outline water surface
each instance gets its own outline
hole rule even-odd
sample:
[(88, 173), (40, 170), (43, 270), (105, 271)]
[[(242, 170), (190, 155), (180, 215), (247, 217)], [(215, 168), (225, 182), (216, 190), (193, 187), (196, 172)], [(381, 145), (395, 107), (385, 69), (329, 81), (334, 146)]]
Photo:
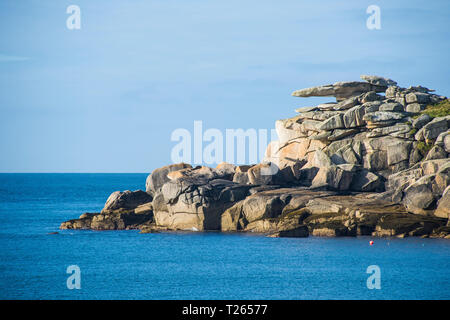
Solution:
[[(252, 234), (182, 233), (140, 234), (136, 231), (91, 231), (57, 230), (61, 221), (76, 218), (82, 213), (99, 211), (110, 193), (117, 190), (144, 189), (146, 174), (0, 174), (0, 299), (450, 299), (450, 240), (413, 238), (401, 239), (375, 238), (374, 246), (369, 246), (369, 238), (269, 238)], [(381, 270), (381, 290), (369, 290), (366, 285), (367, 269), (371, 265), (378, 265)], [(66, 268), (71, 265), (78, 265), (81, 270), (81, 290), (68, 290)], [(56, 231), (60, 234), (47, 234)]]

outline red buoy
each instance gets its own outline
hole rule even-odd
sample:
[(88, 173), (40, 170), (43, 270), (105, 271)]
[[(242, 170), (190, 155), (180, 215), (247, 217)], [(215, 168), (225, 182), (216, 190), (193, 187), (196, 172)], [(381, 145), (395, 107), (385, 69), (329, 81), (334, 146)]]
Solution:
[(371, 240), (369, 243), (371, 245), (375, 244), (373, 243), (375, 242)]

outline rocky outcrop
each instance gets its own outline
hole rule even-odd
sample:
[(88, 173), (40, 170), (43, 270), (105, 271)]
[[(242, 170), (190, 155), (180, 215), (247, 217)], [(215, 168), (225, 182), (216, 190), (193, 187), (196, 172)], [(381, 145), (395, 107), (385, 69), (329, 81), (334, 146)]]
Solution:
[(139, 190), (133, 192), (129, 191), (119, 192), (115, 192), (110, 195), (101, 213), (84, 213), (77, 219), (70, 220), (62, 223), (60, 229), (81, 229), (104, 230), (109, 230), (138, 229), (144, 224), (153, 222), (153, 208), (152, 203), (153, 197), (144, 192)]
[[(251, 165), (236, 165), (221, 162), (216, 168), (201, 166), (194, 167), (184, 163), (170, 165), (154, 170), (147, 178), (145, 191), (126, 191), (111, 193), (101, 213), (88, 213), (62, 224), (62, 229), (91, 229), (102, 230), (138, 228), (144, 233), (172, 230), (219, 230), (223, 232), (252, 232), (263, 233), (273, 237), (344, 236), (370, 235), (375, 236), (416, 236), (447, 237), (450, 233), (449, 217), (450, 197), (450, 112), (447, 99), (422, 86), (400, 87), (391, 79), (375, 76), (361, 75), (362, 81), (341, 82), (298, 90), (292, 94), (297, 97), (324, 96), (336, 97), (336, 101), (297, 109), (294, 117), (274, 122), (279, 140), (269, 143), (262, 163)], [(435, 104), (444, 105), (438, 112), (428, 112)]]

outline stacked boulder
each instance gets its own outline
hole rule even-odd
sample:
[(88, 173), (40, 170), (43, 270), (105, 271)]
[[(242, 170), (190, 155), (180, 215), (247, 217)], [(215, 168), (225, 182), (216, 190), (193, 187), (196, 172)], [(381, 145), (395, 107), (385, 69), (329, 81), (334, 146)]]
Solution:
[(276, 237), (339, 236), (371, 235), (378, 236), (433, 236), (450, 238), (449, 216), (450, 212), (450, 115), (433, 117), (424, 112), (426, 106), (444, 101), (446, 97), (437, 95), (423, 86), (400, 88), (394, 80), (381, 77), (362, 75), (362, 81), (342, 82), (294, 91), (293, 95), (298, 97), (323, 96), (335, 97), (337, 101), (296, 109), (297, 115), (289, 119), (277, 120), (275, 125), (279, 140), (269, 143), (263, 163), (251, 165), (220, 164), (215, 168), (178, 163), (156, 169), (147, 178), (145, 191), (114, 192), (108, 199), (102, 212), (83, 215), (79, 218), (61, 224), (62, 229), (140, 229), (143, 233), (165, 230), (186, 230), (197, 231), (208, 230), (262, 232)]
[[(447, 159), (450, 151), (450, 115), (432, 118), (426, 114), (420, 115), (426, 105), (444, 101), (446, 97), (436, 95), (429, 89), (421, 86), (405, 88), (398, 87), (395, 81), (381, 77), (364, 75), (360, 77), (366, 82), (338, 82), (333, 84), (294, 91), (293, 96), (303, 97), (318, 96), (334, 96), (338, 102), (325, 103), (314, 107), (299, 108), (295, 117), (275, 122), (279, 140), (271, 143), (267, 149), (265, 161), (277, 163), (281, 170), (301, 161), (307, 162), (296, 176), (301, 176), (304, 183), (310, 180), (312, 186), (318, 187), (323, 186), (336, 190), (369, 191), (380, 191), (385, 189), (384, 183), (391, 175), (408, 169), (423, 160), (440, 159)], [(419, 147), (422, 143), (432, 147), (426, 155)]]

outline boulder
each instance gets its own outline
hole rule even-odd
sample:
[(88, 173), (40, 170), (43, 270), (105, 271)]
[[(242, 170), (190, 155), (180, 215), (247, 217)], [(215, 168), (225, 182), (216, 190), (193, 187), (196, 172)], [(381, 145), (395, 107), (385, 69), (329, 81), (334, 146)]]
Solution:
[(382, 102), (380, 101), (375, 101), (371, 102), (367, 102), (361, 105), (364, 107), (365, 111), (365, 113), (370, 113), (374, 112), (379, 111), (379, 107), (381, 106)]
[(268, 235), (270, 237), (308, 237), (309, 235), (309, 231), (307, 226), (298, 226), (298, 227), (291, 229), (279, 231)]
[(443, 193), (442, 196), (438, 202), (438, 204), (436, 210), (434, 211), (434, 215), (438, 217), (449, 219), (450, 217), (450, 186), (447, 186), (447, 187)]
[(367, 122), (367, 127), (370, 128), (384, 126), (388, 126), (393, 124), (404, 117), (405, 115), (401, 113), (396, 112), (382, 111), (375, 111), (377, 112), (367, 113), (363, 116), (363, 120)]
[(442, 147), (446, 152), (450, 152), (450, 130), (447, 130), (447, 131), (440, 133), (438, 137), (437, 137), (435, 141), (435, 145)]
[(254, 184), (259, 185), (259, 184), (266, 185), (275, 184), (279, 182), (280, 174), (280, 169), (275, 163), (271, 162), (269, 163), (264, 163), (258, 164), (250, 168), (247, 173), (250, 184)]
[(447, 153), (441, 146), (435, 145), (435, 146), (431, 148), (431, 149), (428, 153), (425, 159), (426, 160), (443, 159), (447, 158)]
[(425, 125), (433, 119), (427, 114), (424, 114), (420, 116), (412, 121), (412, 127), (416, 129), (420, 129)]
[(441, 133), (447, 131), (448, 127), (448, 121), (447, 117), (437, 117), (423, 126), (415, 135), (415, 140), (422, 141), (432, 140), (437, 138)]
[(404, 123), (396, 123), (395, 125), (386, 127), (375, 128), (370, 131), (367, 135), (368, 138), (372, 138), (384, 136), (388, 135), (392, 135), (398, 133), (402, 134), (406, 134), (411, 131), (411, 127), (408, 124)]
[(393, 86), (398, 85), (396, 84), (398, 83), (391, 79), (378, 76), (370, 75), (361, 75), (360, 78), (374, 85), (379, 86), (386, 87)]
[(406, 101), (408, 104), (413, 103), (415, 103), (426, 104), (430, 102), (430, 95), (426, 93), (420, 92), (411, 92), (406, 95)]
[(377, 191), (383, 188), (383, 180), (376, 174), (371, 172), (366, 169), (364, 169), (356, 172), (353, 176), (352, 181), (350, 185), (350, 190), (355, 191), (362, 192), (366, 192)]
[(227, 180), (219, 179), (210, 180), (203, 178), (196, 178), (188, 177), (165, 183), (162, 188), (161, 192), (167, 205), (167, 211), (154, 211), (156, 225), (165, 227), (170, 229), (193, 230), (219, 230), (220, 226), (221, 214), (235, 203), (245, 198), (248, 194), (250, 186), (240, 185)]
[(105, 213), (116, 211), (126, 211), (133, 210), (139, 206), (143, 204), (152, 202), (153, 198), (151, 195), (141, 190), (133, 191), (134, 192), (127, 190), (123, 192), (117, 191), (112, 193), (108, 198), (102, 211), (103, 215)]
[(431, 174), (432, 175), (426, 175), (422, 177), (415, 182), (410, 185), (405, 189), (404, 194), (403, 202), (409, 212), (416, 214), (421, 214), (426, 215), (430, 213), (434, 206), (436, 201), (432, 188), (432, 183), (434, 179), (435, 175)]
[(233, 182), (240, 184), (248, 184), (250, 183), (248, 174), (246, 173), (248, 172), (236, 172), (233, 177)]
[(316, 150), (310, 162), (310, 167), (318, 167), (316, 168), (328, 167), (332, 165), (333, 164), (331, 160), (326, 153), (321, 150)]
[(326, 167), (321, 167), (312, 182), (311, 188), (321, 188), (325, 187), (331, 190), (337, 190), (341, 191), (348, 190), (352, 181), (353, 175), (352, 171), (347, 171), (337, 166), (333, 165)]
[(293, 118), (282, 120), (277, 120), (275, 123), (275, 127), (278, 137), (280, 144), (284, 144), (294, 139), (303, 138), (307, 137), (307, 133), (303, 129), (302, 124), (298, 122), (301, 118), (298, 116)]
[(345, 128), (343, 119), (342, 118), (342, 114), (338, 114), (334, 116), (330, 118), (329, 118), (323, 122), (322, 123), (319, 127), (319, 130), (323, 130), (327, 131), (336, 129), (340, 129)]
[(415, 103), (411, 103), (407, 105), (405, 110), (410, 113), (419, 113), (426, 108), (424, 104)]
[(357, 98), (359, 98), (359, 102), (362, 104), (369, 102), (377, 101), (381, 101), (385, 98), (383, 97), (385, 96), (379, 95), (374, 91), (369, 91), (371, 92), (364, 93)]
[(370, 91), (380, 92), (384, 92), (387, 88), (385, 86), (381, 86), (375, 85), (365, 82), (351, 81), (346, 82), (337, 82), (333, 84), (327, 85), (308, 88), (294, 91), (292, 94), (293, 96), (302, 97), (306, 97), (317, 96), (321, 97), (326, 96), (332, 96), (336, 97), (337, 101), (342, 101), (354, 96), (357, 96)]
[(231, 176), (231, 178), (234, 174), (236, 170), (236, 166), (232, 164), (225, 162), (220, 162), (216, 167), (216, 171), (218, 171), (220, 176), (224, 175)]
[(173, 164), (169, 165), (156, 169), (147, 177), (146, 184), (146, 191), (150, 193), (153, 192), (159, 192), (163, 184), (169, 181), (167, 174), (173, 171), (177, 171), (186, 168), (192, 168), (192, 166), (188, 164), (184, 163), (180, 163), (178, 164)]
[(364, 114), (365, 116), (366, 108), (362, 105), (358, 105), (354, 107), (345, 112), (343, 116), (343, 120), (345, 128), (352, 128), (362, 126), (366, 123), (363, 119)]
[(388, 145), (387, 148), (387, 164), (389, 165), (393, 165), (398, 163), (402, 161), (408, 160), (409, 158), (412, 145), (412, 142), (408, 141), (401, 141), (396, 143)]
[(379, 106), (379, 111), (398, 112), (403, 112), (404, 110), (404, 109), (403, 105), (397, 102), (385, 102)]

